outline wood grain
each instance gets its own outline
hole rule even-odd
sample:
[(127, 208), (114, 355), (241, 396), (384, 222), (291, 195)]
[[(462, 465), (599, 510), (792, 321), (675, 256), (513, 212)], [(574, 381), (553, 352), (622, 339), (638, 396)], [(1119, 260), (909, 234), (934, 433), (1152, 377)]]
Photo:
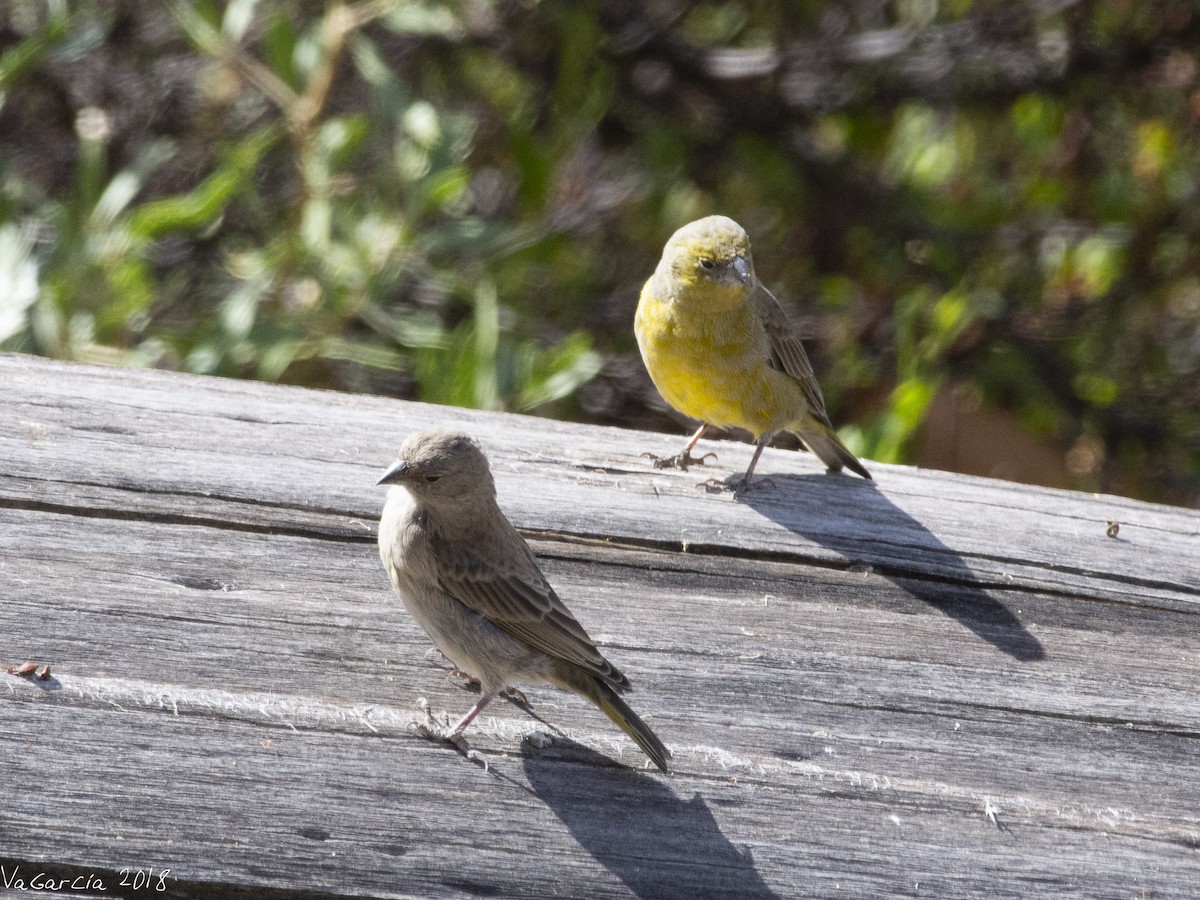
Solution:
[[(741, 473), (751, 448), (706, 441), (721, 457), (711, 471), (654, 472), (639, 452), (669, 453), (683, 438), (177, 374), (101, 369), (0, 355), (0, 663), (49, 662), (54, 675), (45, 683), (1, 674), (0, 868), (119, 879), (121, 870), (171, 869), (165, 892), (114, 889), (117, 896), (190, 896), (219, 889), (233, 896), (877, 897), (1188, 896), (1200, 880), (1199, 704), (1200, 526), (1193, 511), (873, 463), (877, 484), (823, 474), (809, 455), (767, 450), (760, 466), (770, 483), (738, 499), (697, 485)], [(642, 754), (587, 703), (545, 686), (527, 690), (540, 723), (511, 705), (492, 706), (468, 735), (487, 768), (414, 733), (419, 697), (454, 716), (473, 702), (391, 595), (373, 544), (382, 491), (372, 485), (407, 432), (436, 425), (462, 427), (482, 439), (492, 459), (504, 508), (528, 536), (548, 576), (606, 653), (636, 684), (629, 700), (676, 753), (670, 777), (644, 771)], [(1108, 519), (1122, 522), (1118, 538), (1104, 535)]]

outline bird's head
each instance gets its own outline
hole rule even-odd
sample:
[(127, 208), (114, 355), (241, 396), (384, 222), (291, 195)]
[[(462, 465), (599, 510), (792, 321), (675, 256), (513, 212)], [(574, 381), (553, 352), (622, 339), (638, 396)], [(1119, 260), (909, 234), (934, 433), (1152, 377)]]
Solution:
[(731, 288), (740, 298), (755, 282), (755, 278), (748, 235), (738, 223), (726, 216), (710, 216), (692, 222), (678, 229), (666, 243), (659, 269), (666, 267), (672, 279), (689, 288), (725, 288), (712, 293), (726, 293)]
[(432, 506), (460, 505), (495, 500), (495, 488), (488, 461), (480, 445), (467, 434), (447, 430), (434, 430), (414, 433), (404, 440), (399, 450), (397, 462), (382, 475), (377, 484), (403, 486), (416, 498)]

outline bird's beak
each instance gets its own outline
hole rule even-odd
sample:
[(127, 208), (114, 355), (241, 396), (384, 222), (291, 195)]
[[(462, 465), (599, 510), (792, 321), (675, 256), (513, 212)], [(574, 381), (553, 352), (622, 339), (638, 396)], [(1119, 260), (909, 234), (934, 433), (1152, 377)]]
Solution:
[(751, 283), (753, 278), (750, 260), (744, 256), (738, 256), (733, 259), (732, 265), (734, 270), (740, 279), (747, 284)]
[(377, 481), (376, 485), (397, 484), (404, 480), (409, 470), (408, 464), (403, 460), (399, 460), (383, 474), (381, 478)]

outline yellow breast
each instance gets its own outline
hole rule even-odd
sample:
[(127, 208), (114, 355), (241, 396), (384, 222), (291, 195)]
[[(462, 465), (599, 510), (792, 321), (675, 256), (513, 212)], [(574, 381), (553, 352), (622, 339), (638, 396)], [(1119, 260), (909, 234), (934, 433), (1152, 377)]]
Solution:
[(703, 306), (657, 298), (647, 285), (641, 296), (635, 320), (635, 331), (643, 359), (655, 385), (671, 406), (688, 416), (718, 426), (744, 428), (755, 436), (783, 429), (805, 411), (800, 387), (793, 380), (769, 366), (770, 351), (766, 332), (746, 294), (746, 302)]

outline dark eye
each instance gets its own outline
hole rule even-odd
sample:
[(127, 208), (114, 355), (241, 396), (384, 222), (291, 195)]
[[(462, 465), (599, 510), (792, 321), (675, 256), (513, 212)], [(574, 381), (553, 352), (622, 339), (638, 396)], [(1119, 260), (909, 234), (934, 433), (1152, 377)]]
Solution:
[(706, 269), (711, 269), (715, 267), (715, 263), (712, 259), (708, 258), (701, 258), (700, 261), (701, 266)]
[(436, 482), (443, 476), (439, 474), (432, 474), (424, 476), (424, 478), (427, 482), (432, 483)]

